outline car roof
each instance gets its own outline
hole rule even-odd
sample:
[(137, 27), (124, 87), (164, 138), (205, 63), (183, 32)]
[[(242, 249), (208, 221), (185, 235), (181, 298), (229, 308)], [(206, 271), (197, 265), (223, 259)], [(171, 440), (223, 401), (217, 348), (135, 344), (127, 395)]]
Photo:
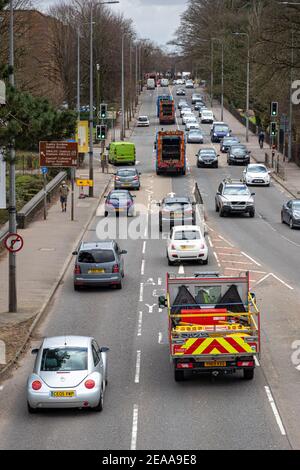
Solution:
[(69, 335), (65, 335), (67, 336), (62, 336), (50, 337), (44, 338), (42, 345), (43, 345), (43, 348), (58, 348), (67, 346), (68, 347), (88, 347), (93, 338), (91, 337)]
[[(128, 171), (138, 171), (136, 167), (120, 167), (122, 168), (117, 168), (117, 172), (126, 170), (126, 171), (130, 170)], [(116, 191), (118, 190), (114, 190), (112, 191)]]
[(176, 232), (181, 231), (185, 231), (194, 230), (198, 231), (202, 233), (200, 227), (196, 225), (183, 225), (181, 226), (174, 226), (173, 229)]
[(139, 119), (142, 118), (147, 118), (148, 120), (148, 116), (145, 115), (141, 115), (140, 114)]
[(113, 240), (98, 240), (100, 241), (92, 242), (82, 242), (81, 247), (80, 245), (80, 250), (83, 251), (98, 249), (104, 249), (113, 248), (114, 242)]
[(216, 153), (216, 150), (214, 148), (210, 147), (208, 148), (202, 148), (201, 147), (200, 152), (212, 152)]
[(257, 167), (260, 166), (258, 167), (262, 167), (266, 169), (267, 169), (265, 165), (261, 163), (250, 163), (252, 164), (248, 164), (247, 168)]
[(111, 190), (109, 194), (109, 195), (114, 194), (129, 194), (131, 193), (127, 190), (123, 190), (119, 189), (121, 190), (115, 189), (117, 190)]

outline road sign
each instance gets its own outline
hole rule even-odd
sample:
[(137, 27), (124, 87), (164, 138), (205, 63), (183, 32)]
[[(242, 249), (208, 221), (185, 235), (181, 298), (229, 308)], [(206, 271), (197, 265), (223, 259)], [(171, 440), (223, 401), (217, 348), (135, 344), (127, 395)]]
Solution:
[(88, 143), (89, 139), (89, 124), (87, 120), (83, 121), (79, 121), (77, 124), (76, 135), (76, 140), (78, 143), (78, 149), (79, 153), (87, 153), (89, 149)]
[(14, 233), (11, 233), (7, 235), (4, 241), (4, 244), (6, 248), (9, 252), (14, 253), (18, 252), (23, 248), (24, 242), (22, 237), (18, 234)]
[(77, 178), (76, 181), (76, 185), (80, 187), (93, 187), (93, 180), (85, 179), (81, 179)]
[(76, 167), (78, 159), (78, 146), (77, 142), (56, 141), (48, 142), (43, 141), (39, 143), (40, 166), (47, 167)]
[(48, 172), (48, 168), (46, 167), (41, 167), (41, 170), (42, 174), (47, 174)]

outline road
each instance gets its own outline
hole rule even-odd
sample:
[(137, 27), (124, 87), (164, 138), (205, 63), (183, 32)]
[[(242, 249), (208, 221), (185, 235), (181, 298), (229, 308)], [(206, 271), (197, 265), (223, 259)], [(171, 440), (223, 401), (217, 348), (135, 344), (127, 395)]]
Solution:
[[(4, 383), (0, 392), (2, 407), (0, 422), (0, 449), (147, 449), (281, 449), (300, 448), (299, 416), (300, 412), (299, 372), (291, 361), (292, 343), (300, 338), (300, 323), (297, 313), (300, 307), (299, 274), (299, 231), (290, 231), (288, 227), (280, 225), (280, 206), (287, 196), (274, 182), (270, 188), (255, 188), (257, 215), (253, 220), (247, 217), (231, 217), (221, 218), (214, 212), (214, 197), (218, 184), (224, 176), (240, 177), (242, 169), (238, 167), (228, 167), (222, 155), (218, 169), (197, 169), (195, 159), (197, 145), (188, 145), (189, 172), (185, 177), (158, 177), (154, 172), (153, 142), (158, 125), (155, 113), (157, 91), (143, 93), (140, 113), (150, 116), (151, 128), (135, 128), (131, 139), (137, 146), (138, 167), (142, 173), (142, 189), (137, 195), (139, 210), (145, 220), (150, 216), (154, 201), (173, 191), (179, 194), (190, 194), (196, 180), (203, 194), (209, 230), (209, 270), (218, 270), (230, 275), (250, 269), (254, 289), (262, 312), (263, 344), (262, 359), (252, 382), (243, 381), (238, 375), (216, 379), (196, 377), (183, 383), (175, 383), (168, 356), (166, 311), (158, 310), (157, 296), (164, 292), (165, 275), (168, 271), (165, 240), (149, 238), (135, 240), (118, 237), (121, 248), (127, 250), (124, 285), (121, 291), (108, 289), (73, 292), (71, 264), (32, 343), (32, 348), (39, 344), (40, 337), (64, 334), (94, 335), (100, 344), (109, 347), (109, 383), (104, 403), (104, 410), (101, 414), (87, 411), (46, 411), (36, 415), (27, 415), (25, 385), (33, 364), (33, 357), (29, 352), (24, 355), (18, 367)], [(100, 204), (98, 213), (88, 229), (85, 239), (94, 240), (103, 223), (103, 209)], [(204, 268), (186, 264), (179, 267), (171, 267), (172, 271), (191, 274)], [(203, 126), (209, 147), (209, 126)]]

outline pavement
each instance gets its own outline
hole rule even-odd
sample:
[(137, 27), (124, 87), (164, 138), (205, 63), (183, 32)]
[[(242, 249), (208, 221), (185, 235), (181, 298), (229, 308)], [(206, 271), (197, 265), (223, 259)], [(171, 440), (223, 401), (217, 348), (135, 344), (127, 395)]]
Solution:
[[(273, 172), (273, 178), (295, 198), (299, 198), (300, 190), (300, 167), (294, 162), (289, 162), (282, 154), (276, 150), (275, 153), (275, 161), (278, 158), (279, 163), (283, 170), (284, 178)], [(249, 141), (246, 146), (251, 150), (252, 154), (253, 160), (261, 163), (265, 163), (265, 153), (268, 153), (271, 162), (271, 157), (272, 151), (269, 145), (265, 143), (263, 149), (260, 149), (258, 141), (258, 136), (249, 130)], [(240, 137), (241, 142), (246, 143), (245, 132), (245, 126), (238, 121), (225, 107), (224, 110), (224, 121), (229, 125), (233, 135)], [(218, 120), (221, 120), (221, 106), (215, 100), (213, 110), (214, 114)]]
[[(150, 116), (150, 128), (135, 128), (130, 139), (136, 143), (138, 167), (141, 172), (141, 190), (136, 192), (136, 202), (140, 204), (142, 220), (148, 221), (153, 211), (154, 202), (171, 192), (190, 196), (196, 181), (199, 185), (204, 201), (208, 224), (209, 265), (204, 267), (187, 262), (169, 269), (166, 257), (166, 240), (149, 237), (147, 231), (142, 231), (139, 238), (123, 237), (117, 226), (115, 236), (121, 248), (128, 252), (125, 258), (125, 276), (122, 290), (96, 289), (74, 292), (72, 279), (73, 263), (69, 265), (47, 309), (47, 314), (40, 323), (31, 342), (32, 347), (40, 346), (40, 337), (65, 333), (95, 336), (100, 346), (109, 346), (108, 367), (108, 383), (102, 414), (76, 410), (47, 411), (34, 415), (27, 414), (25, 385), (28, 374), (32, 371), (33, 359), (29, 351), (22, 355), (17, 368), (11, 369), (11, 377), (1, 382), (0, 393), (2, 406), (0, 422), (1, 449), (95, 449), (101, 450), (220, 449), (300, 449), (300, 372), (298, 368), (296, 342), (300, 340), (299, 230), (291, 230), (280, 222), (280, 207), (289, 195), (285, 189), (275, 181), (267, 188), (255, 188), (256, 217), (219, 217), (215, 210), (214, 199), (219, 182), (229, 174), (236, 178), (241, 175), (243, 167), (227, 166), (225, 155), (221, 155), (218, 169), (197, 169), (195, 155), (200, 145), (189, 144), (187, 149), (188, 171), (185, 177), (156, 176), (155, 172), (153, 146), (156, 131), (159, 127), (155, 111), (156, 97), (162, 90), (142, 93), (141, 113)], [(168, 353), (167, 312), (158, 308), (157, 296), (165, 294), (165, 277), (169, 271), (190, 276), (197, 271), (219, 271), (226, 274), (238, 275), (242, 271), (250, 271), (252, 288), (256, 295), (262, 318), (262, 353), (252, 382), (245, 381), (238, 375), (213, 380), (209, 377), (192, 377), (182, 383), (175, 383)], [(100, 210), (88, 225), (83, 238), (88, 241), (96, 238), (96, 229), (105, 221)], [(205, 146), (210, 146), (209, 125), (205, 125)], [(136, 224), (136, 219), (131, 219), (128, 231)], [(182, 129), (179, 118), (176, 125)]]

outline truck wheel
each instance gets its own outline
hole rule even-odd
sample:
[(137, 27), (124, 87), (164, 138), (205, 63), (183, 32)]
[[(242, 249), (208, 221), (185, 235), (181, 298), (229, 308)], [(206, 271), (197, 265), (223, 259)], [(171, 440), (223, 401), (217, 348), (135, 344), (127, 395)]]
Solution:
[(185, 380), (184, 373), (184, 371), (183, 370), (179, 370), (175, 369), (174, 372), (174, 378), (176, 382), (181, 382)]
[(243, 376), (245, 380), (252, 380), (254, 377), (254, 369), (244, 369), (243, 372)]

